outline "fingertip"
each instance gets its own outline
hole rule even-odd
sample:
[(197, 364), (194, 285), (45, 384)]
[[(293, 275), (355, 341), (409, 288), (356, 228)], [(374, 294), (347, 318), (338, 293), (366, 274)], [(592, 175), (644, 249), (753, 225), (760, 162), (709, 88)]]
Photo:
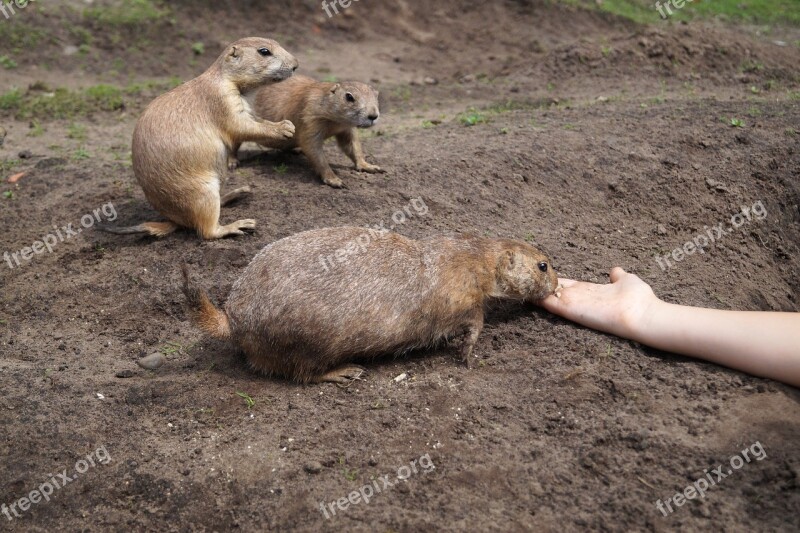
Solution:
[(552, 294), (543, 299), (536, 302), (536, 306), (537, 305), (553, 313), (555, 308), (558, 304), (559, 298)]
[(572, 286), (576, 284), (577, 282), (578, 281), (566, 278), (558, 278), (558, 282), (562, 287), (563, 288), (567, 288)]
[(622, 276), (626, 274), (625, 270), (620, 267), (615, 267), (611, 269), (610, 274), (610, 279), (612, 283), (617, 282)]

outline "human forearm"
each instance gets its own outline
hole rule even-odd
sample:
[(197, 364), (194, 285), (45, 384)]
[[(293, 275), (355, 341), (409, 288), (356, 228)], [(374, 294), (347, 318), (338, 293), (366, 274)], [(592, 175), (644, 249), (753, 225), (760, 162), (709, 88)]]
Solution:
[(800, 387), (800, 314), (791, 313), (729, 311), (674, 305), (659, 300), (635, 330), (632, 338), (641, 343), (667, 351), (700, 358), (749, 373), (778, 380)]

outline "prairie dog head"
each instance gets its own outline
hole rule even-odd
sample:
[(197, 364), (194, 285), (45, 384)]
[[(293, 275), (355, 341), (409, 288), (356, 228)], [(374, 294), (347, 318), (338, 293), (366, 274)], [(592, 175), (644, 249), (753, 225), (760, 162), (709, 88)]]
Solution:
[(352, 126), (362, 128), (368, 128), (373, 126), (380, 116), (378, 97), (379, 93), (367, 84), (356, 82), (341, 82), (331, 87), (328, 97), (329, 103), (337, 116), (337, 120), (345, 122)]
[(246, 38), (237, 41), (228, 46), (218, 60), (224, 75), (238, 86), (242, 93), (258, 86), (273, 82), (278, 82), (289, 78), (298, 67), (298, 60), (273, 40), (262, 38)]
[(558, 282), (557, 276), (549, 258), (537, 248), (524, 243), (503, 239), (500, 243), (496, 274), (498, 296), (533, 302), (540, 300), (555, 292)]

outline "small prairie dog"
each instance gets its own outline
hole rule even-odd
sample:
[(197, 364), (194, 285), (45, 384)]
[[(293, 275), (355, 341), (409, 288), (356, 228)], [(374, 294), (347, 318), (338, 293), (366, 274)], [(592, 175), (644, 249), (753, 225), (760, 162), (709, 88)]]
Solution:
[[(194, 285), (184, 264), (184, 289), (193, 321), (208, 335), (236, 343), (243, 350), (253, 368), (268, 375), (285, 377), (301, 383), (329, 381), (343, 384), (360, 377), (364, 369), (351, 363), (386, 354), (398, 354), (435, 345), (438, 341), (463, 332), (462, 356), (470, 367), (470, 356), (484, 324), (484, 304), (491, 298), (537, 301), (555, 292), (557, 277), (548, 257), (525, 242), (469, 236), (443, 236), (413, 240), (391, 232), (352, 227), (318, 229), (296, 234), (268, 245), (258, 253), (234, 285), (223, 310), (216, 309), (203, 291)], [(339, 259), (331, 264), (330, 256)]]
[(243, 95), (265, 84), (281, 81), (291, 76), (298, 66), (297, 60), (273, 40), (261, 38), (245, 38), (230, 44), (210, 68), (196, 78), (155, 99), (145, 110), (138, 121), (133, 135), (132, 156), (134, 173), (148, 201), (170, 221), (144, 223), (130, 228), (104, 229), (119, 234), (144, 233), (161, 238), (181, 227), (194, 228), (203, 239), (213, 239), (243, 234), (243, 230), (255, 228), (255, 220), (242, 220), (223, 226), (219, 224), (220, 207), (251, 192), (247, 186), (220, 196), (220, 180), (225, 176), (227, 160), (234, 146), (246, 141), (265, 143), (291, 138), (295, 130), (290, 121), (272, 123), (257, 118)]
[[(299, 147), (308, 158), (316, 172), (327, 185), (337, 188), (345, 186), (332, 170), (324, 154), (323, 145), (326, 139), (335, 136), (340, 149), (352, 160), (357, 170), (371, 173), (382, 172), (381, 168), (366, 162), (356, 128), (371, 128), (380, 117), (378, 92), (367, 84), (356, 82), (328, 83), (317, 81), (309, 77), (297, 75), (283, 82), (260, 88), (252, 95), (248, 95), (256, 114), (262, 118), (271, 121), (289, 120), (297, 127), (293, 139), (283, 139), (261, 144), (266, 147), (286, 150)], [(231, 160), (233, 167), (237, 161)]]

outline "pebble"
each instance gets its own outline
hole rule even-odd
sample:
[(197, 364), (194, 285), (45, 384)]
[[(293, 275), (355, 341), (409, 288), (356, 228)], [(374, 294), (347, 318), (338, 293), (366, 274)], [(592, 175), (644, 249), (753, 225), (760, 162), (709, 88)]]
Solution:
[(137, 363), (140, 367), (150, 370), (155, 370), (161, 367), (165, 363), (166, 359), (164, 355), (158, 352), (156, 352), (138, 360)]
[(130, 378), (134, 376), (136, 374), (130, 370), (120, 370), (122, 371), (118, 371), (115, 375), (115, 377), (123, 379)]
[(316, 461), (312, 461), (305, 464), (303, 468), (307, 473), (312, 474), (317, 474), (321, 472), (322, 468), (322, 464)]

